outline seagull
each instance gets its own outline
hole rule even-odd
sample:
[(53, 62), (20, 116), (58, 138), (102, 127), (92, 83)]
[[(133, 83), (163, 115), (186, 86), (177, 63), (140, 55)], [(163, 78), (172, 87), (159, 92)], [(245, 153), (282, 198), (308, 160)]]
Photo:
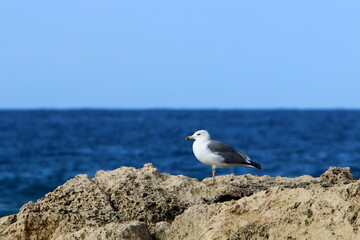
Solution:
[(215, 184), (215, 180), (216, 168), (228, 167), (235, 166), (243, 166), (253, 168), (262, 169), (260, 164), (251, 161), (249, 157), (245, 154), (236, 150), (224, 143), (219, 141), (215, 141), (210, 139), (210, 134), (205, 130), (198, 130), (192, 135), (185, 138), (186, 140), (193, 139), (195, 140), (193, 144), (193, 151), (196, 158), (201, 162), (212, 167), (212, 174), (213, 180), (212, 184)]

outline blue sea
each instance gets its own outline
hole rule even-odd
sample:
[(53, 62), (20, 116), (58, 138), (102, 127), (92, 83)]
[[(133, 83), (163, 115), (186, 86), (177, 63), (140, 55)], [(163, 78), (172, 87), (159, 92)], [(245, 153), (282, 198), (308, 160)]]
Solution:
[(200, 129), (207, 129), (213, 139), (222, 141), (247, 154), (254, 161), (262, 165), (263, 170), (235, 167), (218, 169), (217, 175), (234, 173), (238, 175), (248, 173), (260, 175), (295, 177), (306, 174), (317, 177), (331, 166), (350, 167), (355, 177), (360, 178), (360, 111), (344, 110), (10, 110), (1, 110), (0, 118), (0, 216), (16, 213), (23, 204), (29, 201), (35, 201), (77, 174), (87, 174), (92, 178), (98, 170), (110, 170), (125, 166), (140, 168), (146, 163), (152, 163), (161, 172), (184, 175), (201, 180), (211, 176), (211, 169), (196, 160), (192, 152), (192, 141), (185, 141), (185, 137)]

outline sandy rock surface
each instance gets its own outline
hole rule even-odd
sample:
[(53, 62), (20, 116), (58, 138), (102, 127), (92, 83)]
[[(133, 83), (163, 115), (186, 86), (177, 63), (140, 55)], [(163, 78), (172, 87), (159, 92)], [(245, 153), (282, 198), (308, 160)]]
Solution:
[(142, 169), (124, 167), (111, 171), (99, 171), (93, 179), (85, 175), (79, 175), (60, 186), (35, 203), (31, 202), (23, 205), (18, 214), (0, 218), (0, 239), (9, 240), (18, 239), (22, 240), (35, 239), (54, 240), (69, 239), (162, 239), (205, 239), (275, 239), (339, 239), (360, 240), (360, 180), (354, 179), (349, 168), (330, 168), (318, 178), (303, 176), (296, 178), (244, 175), (240, 176), (230, 175), (217, 177), (217, 184), (209, 186), (210, 178), (202, 182), (181, 175), (175, 176), (159, 172), (150, 164), (146, 164)]

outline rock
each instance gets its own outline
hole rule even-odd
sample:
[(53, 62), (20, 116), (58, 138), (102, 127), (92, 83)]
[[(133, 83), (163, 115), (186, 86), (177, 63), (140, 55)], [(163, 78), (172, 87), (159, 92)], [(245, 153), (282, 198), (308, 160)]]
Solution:
[(145, 223), (137, 222), (131, 222), (129, 223), (118, 224), (116, 223), (110, 223), (100, 227), (83, 228), (78, 231), (67, 234), (59, 237), (57, 240), (76, 240), (87, 239), (91, 240), (95, 239), (102, 240), (115, 240), (119, 239), (130, 240), (151, 240), (151, 236), (147, 226)]
[(319, 186), (309, 189), (302, 188), (290, 189), (275, 187), (268, 190), (256, 193), (251, 196), (235, 201), (230, 201), (222, 204), (202, 205), (196, 205), (189, 208), (175, 219), (170, 228), (168, 236), (163, 239), (180, 239), (184, 240), (189, 239), (230, 239), (230, 240), (241, 239), (359, 239), (360, 234), (359, 203), (360, 196), (355, 194), (348, 195), (348, 197), (344, 197), (342, 191), (359, 193), (360, 182), (358, 182), (328, 190)]
[(154, 235), (159, 239), (167, 239), (167, 237), (169, 234), (170, 229), (171, 225), (169, 222), (164, 221), (162, 222), (157, 223), (155, 227), (155, 231)]
[(320, 178), (322, 186), (326, 187), (335, 185), (340, 183), (347, 184), (353, 181), (355, 179), (354, 178), (349, 167), (342, 168), (336, 167), (330, 167), (327, 171), (320, 176)]
[(176, 216), (182, 213), (185, 209), (194, 204), (204, 203), (201, 193), (207, 191), (205, 184), (199, 183), (196, 179), (192, 179), (184, 176), (174, 176), (167, 174), (158, 173), (156, 168), (148, 164), (138, 171), (136, 168), (125, 167), (111, 171), (99, 171), (95, 176), (94, 181), (107, 195), (114, 209), (118, 213), (117, 221), (121, 222), (135, 220), (141, 221), (147, 223), (150, 228), (154, 228), (156, 223), (163, 221), (173, 221)]
[[(11, 235), (12, 239), (56, 239), (65, 232), (73, 232), (87, 226), (100, 226), (108, 216), (108, 212), (113, 211), (111, 204), (106, 194), (86, 175), (78, 175), (53, 191), (35, 203), (30, 202), (22, 206), (19, 213), (16, 216), (16, 220), (4, 232)], [(38, 238), (32, 236), (42, 236)], [(1, 235), (4, 231), (0, 231)]]
[(151, 164), (147, 164), (141, 169), (124, 167), (111, 171), (99, 171), (92, 180), (86, 175), (79, 175), (60, 186), (35, 203), (31, 202), (24, 205), (16, 215), (11, 215), (0, 219), (0, 239), (43, 239), (49, 240), (72, 239), (212, 239), (319, 239), (315, 236), (324, 236), (324, 239), (354, 239), (359, 233), (359, 217), (360, 181), (353, 179), (350, 168), (331, 168), (318, 178), (304, 176), (296, 178), (244, 175), (240, 176), (230, 175), (217, 177), (217, 184), (210, 186), (204, 184), (212, 179), (204, 179), (203, 182), (180, 175), (176, 176), (158, 172)]

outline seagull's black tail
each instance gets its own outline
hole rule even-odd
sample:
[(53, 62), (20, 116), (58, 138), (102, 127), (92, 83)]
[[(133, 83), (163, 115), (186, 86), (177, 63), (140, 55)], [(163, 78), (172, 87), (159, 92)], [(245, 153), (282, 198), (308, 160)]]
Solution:
[(261, 169), (262, 169), (260, 164), (256, 163), (252, 161), (249, 161), (249, 165), (254, 168)]

